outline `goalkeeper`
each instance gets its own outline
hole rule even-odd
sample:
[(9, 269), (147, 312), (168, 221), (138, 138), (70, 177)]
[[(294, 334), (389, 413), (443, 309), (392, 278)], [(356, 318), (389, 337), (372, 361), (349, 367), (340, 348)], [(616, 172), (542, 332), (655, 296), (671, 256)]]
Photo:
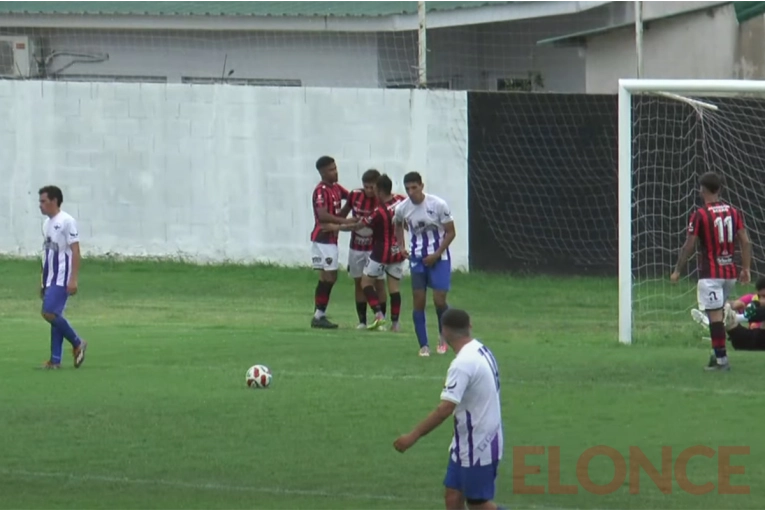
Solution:
[[(765, 306), (761, 306), (765, 301), (765, 277), (761, 277), (756, 283), (756, 293), (743, 296), (725, 307), (725, 324), (728, 338), (735, 350), (765, 350)], [(741, 324), (742, 320), (748, 322), (748, 328)]]

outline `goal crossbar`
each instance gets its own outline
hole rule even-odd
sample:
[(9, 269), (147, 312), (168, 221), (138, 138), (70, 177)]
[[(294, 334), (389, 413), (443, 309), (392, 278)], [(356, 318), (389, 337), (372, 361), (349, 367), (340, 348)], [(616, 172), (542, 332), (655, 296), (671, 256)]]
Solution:
[[(765, 81), (757, 80), (682, 80), (660, 79), (620, 79), (618, 83), (618, 222), (619, 234), (618, 245), (619, 253), (618, 269), (619, 291), (619, 341), (623, 344), (631, 344), (633, 335), (633, 276), (632, 272), (633, 244), (632, 190), (633, 180), (633, 140), (632, 95), (637, 94), (658, 94), (684, 102), (695, 101), (677, 95), (681, 93), (698, 94), (720, 93), (725, 94), (765, 93)], [(708, 105), (698, 105), (703, 108)]]

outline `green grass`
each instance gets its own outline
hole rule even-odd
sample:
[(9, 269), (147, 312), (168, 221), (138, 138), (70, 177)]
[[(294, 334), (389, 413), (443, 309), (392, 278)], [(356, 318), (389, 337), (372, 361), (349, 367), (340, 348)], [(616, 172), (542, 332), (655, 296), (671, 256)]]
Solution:
[[(328, 333), (309, 329), (315, 275), (310, 271), (259, 267), (198, 267), (173, 263), (119, 263), (85, 260), (78, 296), (70, 301), (67, 316), (90, 345), (87, 363), (76, 372), (67, 357), (65, 369), (52, 373), (33, 369), (48, 356), (48, 328), (39, 316), (38, 263), (0, 259), (0, 508), (145, 508), (442, 509), (442, 482), (452, 426), (445, 424), (401, 456), (391, 445), (436, 406), (451, 355), (419, 358), (410, 319), (410, 297), (404, 291), (403, 334), (356, 332), (351, 284), (343, 274), (333, 293), (330, 314), (343, 328)], [(617, 344), (617, 282), (603, 279), (520, 278), (475, 274), (456, 274), (450, 303), (472, 313), (475, 333), (494, 350), (501, 370), (506, 442), (505, 461), (499, 474), (497, 500), (513, 508), (765, 509), (765, 437), (759, 433), (765, 418), (765, 355), (731, 352), (732, 373), (704, 374), (708, 345), (700, 341), (703, 331), (688, 318), (686, 308), (694, 302), (688, 287), (647, 286), (645, 297), (665, 292), (673, 311), (638, 326), (640, 342), (628, 347)], [(513, 494), (513, 446), (560, 446), (562, 483), (576, 482), (576, 458), (589, 447), (608, 444), (626, 456), (630, 446), (638, 446), (658, 466), (661, 446), (672, 446), (674, 457), (686, 446), (697, 445), (748, 445), (752, 453), (732, 459), (747, 471), (732, 477), (732, 484), (751, 486), (750, 495), (686, 495), (675, 483), (672, 495), (663, 495), (643, 474), (640, 493), (632, 496), (626, 484), (610, 495), (593, 495), (580, 488), (577, 495)], [(244, 388), (244, 371), (255, 362), (269, 365), (275, 374), (272, 389), (258, 392)], [(717, 459), (694, 458), (689, 465), (691, 482), (717, 481)], [(612, 478), (612, 464), (599, 457), (589, 467), (593, 480), (603, 484)], [(530, 456), (526, 463), (541, 465), (541, 474), (526, 477), (528, 485), (547, 485), (546, 458)], [(431, 335), (435, 337), (434, 314), (429, 315)]]

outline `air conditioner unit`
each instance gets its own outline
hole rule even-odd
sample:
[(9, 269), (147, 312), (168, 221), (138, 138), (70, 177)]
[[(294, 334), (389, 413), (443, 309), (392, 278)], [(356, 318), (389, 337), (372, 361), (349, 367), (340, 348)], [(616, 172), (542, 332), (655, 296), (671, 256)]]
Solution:
[(17, 78), (21, 79), (35, 77), (38, 73), (38, 64), (35, 58), (35, 54), (37, 45), (33, 38), (22, 36), (0, 36), (0, 78), (6, 79), (11, 78)]

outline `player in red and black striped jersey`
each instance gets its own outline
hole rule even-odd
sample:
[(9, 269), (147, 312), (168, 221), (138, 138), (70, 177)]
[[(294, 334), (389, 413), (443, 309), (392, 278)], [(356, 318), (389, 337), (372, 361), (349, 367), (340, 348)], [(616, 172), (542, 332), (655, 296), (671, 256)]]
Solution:
[[(354, 280), (356, 309), (359, 321), (357, 329), (367, 329), (367, 301), (361, 285), (362, 274), (372, 249), (372, 228), (365, 227), (351, 232), (350, 247), (348, 258), (348, 273)], [(381, 173), (375, 169), (368, 169), (362, 176), (362, 188), (350, 191), (349, 197), (339, 216), (346, 217), (350, 212), (356, 221), (372, 215), (378, 204), (375, 185)], [(385, 278), (381, 277), (374, 283), (384, 314), (387, 306), (386, 298)]]
[(332, 288), (337, 279), (338, 261), (338, 235), (336, 231), (330, 231), (323, 229), (323, 225), (355, 223), (354, 219), (348, 219), (341, 215), (342, 201), (347, 199), (349, 194), (347, 190), (338, 184), (338, 170), (334, 159), (328, 156), (323, 156), (315, 163), (322, 180), (315, 187), (312, 197), (312, 205), (314, 213), (314, 227), (311, 233), (312, 249), (312, 267), (319, 272), (319, 280), (315, 293), (315, 310), (311, 325), (316, 328), (333, 329), (339, 327), (327, 319), (326, 311)]
[(374, 285), (376, 280), (387, 275), (387, 282), (391, 306), (392, 330), (396, 331), (400, 330), (399, 319), (401, 305), (400, 284), (408, 254), (400, 249), (393, 220), (395, 208), (405, 197), (392, 194), (392, 180), (384, 174), (378, 178), (375, 188), (378, 200), (378, 206), (371, 215), (362, 219), (357, 225), (330, 225), (333, 230), (358, 230), (364, 228), (370, 228), (372, 232), (372, 249), (363, 272), (361, 284), (365, 296), (369, 305), (375, 313), (375, 320), (367, 329), (377, 329), (383, 326), (385, 322), (385, 316)]
[[(687, 240), (681, 250), (675, 269), (671, 276), (672, 283), (679, 281), (681, 271), (698, 245), (699, 251), (698, 263), (699, 267), (699, 278), (697, 286), (697, 295), (699, 308), (705, 310), (709, 319), (709, 327), (713, 351), (706, 369), (710, 371), (729, 370), (726, 348), (726, 332), (724, 322), (724, 309), (728, 298), (735, 286), (737, 275), (742, 283), (750, 283), (751, 245), (744, 223), (743, 213), (729, 204), (721, 200), (719, 196), (722, 186), (721, 178), (717, 174), (710, 172), (700, 176), (700, 192), (705, 204), (693, 212), (689, 223)], [(736, 240), (742, 251), (742, 268), (739, 276), (734, 260)]]

